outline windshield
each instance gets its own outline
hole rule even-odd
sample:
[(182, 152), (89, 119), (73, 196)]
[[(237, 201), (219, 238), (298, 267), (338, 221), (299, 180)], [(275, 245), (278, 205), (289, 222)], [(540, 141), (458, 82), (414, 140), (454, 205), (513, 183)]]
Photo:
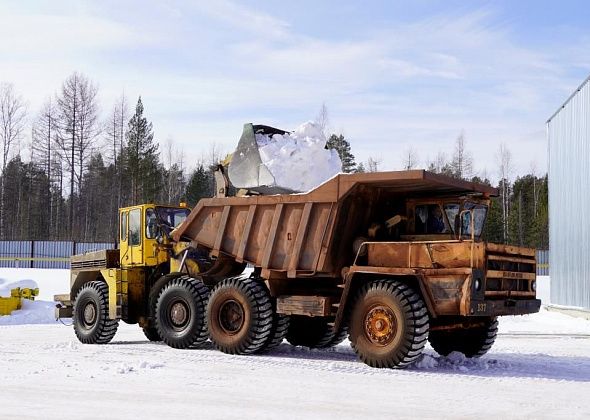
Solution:
[(183, 222), (187, 217), (190, 212), (189, 208), (180, 208), (160, 207), (156, 207), (156, 211), (161, 224), (163, 223), (173, 228), (175, 228)]
[(423, 205), (417, 205), (415, 208), (415, 225), (414, 229), (416, 234), (436, 234), (447, 233), (448, 229), (445, 222), (442, 210), (438, 204), (427, 204)]
[(482, 233), (486, 218), (488, 209), (485, 205), (466, 202), (464, 205), (463, 210), (472, 210), (472, 212), (467, 211), (463, 213), (461, 220), (461, 234), (464, 236), (471, 236), (471, 216), (473, 213), (474, 221), (474, 233), (476, 238), (480, 237)]

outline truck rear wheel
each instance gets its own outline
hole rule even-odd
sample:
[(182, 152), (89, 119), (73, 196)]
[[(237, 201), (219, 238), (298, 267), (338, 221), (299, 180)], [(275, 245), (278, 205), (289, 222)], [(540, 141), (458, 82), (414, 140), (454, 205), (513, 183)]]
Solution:
[(290, 317), (286, 315), (275, 313), (273, 315), (273, 322), (270, 335), (267, 341), (261, 350), (265, 351), (269, 351), (276, 348), (283, 342), (287, 335), (289, 329), (290, 323)]
[(105, 344), (110, 342), (115, 335), (118, 327), (118, 320), (109, 320), (108, 287), (104, 282), (98, 281), (93, 281), (85, 284), (76, 295), (73, 307), (73, 321), (75, 333), (80, 342), (87, 344)]
[(420, 295), (404, 283), (393, 280), (376, 280), (364, 285), (357, 294), (352, 310), (349, 327), (350, 331), (349, 338), (353, 348), (362, 361), (372, 367), (387, 368), (402, 368), (417, 360), (423, 351), (428, 337), (429, 327), (429, 317), (424, 303)]
[(342, 329), (336, 332), (330, 324), (331, 319), (326, 318), (310, 317), (298, 315), (293, 315), (291, 319), (289, 330), (286, 337), (289, 343), (295, 346), (302, 346), (310, 348), (327, 348), (332, 347), (342, 342), (347, 337), (347, 329)]
[(156, 327), (159, 335), (166, 344), (172, 347), (181, 349), (199, 346), (206, 342), (208, 337), (205, 314), (209, 291), (203, 283), (186, 275), (172, 280), (163, 287), (159, 295), (156, 306)]
[(432, 331), (429, 337), (429, 341), (433, 349), (442, 356), (446, 356), (455, 351), (463, 353), (467, 358), (475, 358), (480, 357), (487, 353), (491, 348), (497, 335), (498, 327), (498, 320), (494, 317), (485, 318), (484, 325), (465, 329)]
[(213, 288), (207, 309), (207, 322), (211, 340), (220, 351), (230, 354), (250, 354), (262, 349), (271, 336), (273, 324), (273, 312), (270, 294), (264, 284), (252, 279), (231, 278), (222, 281)]

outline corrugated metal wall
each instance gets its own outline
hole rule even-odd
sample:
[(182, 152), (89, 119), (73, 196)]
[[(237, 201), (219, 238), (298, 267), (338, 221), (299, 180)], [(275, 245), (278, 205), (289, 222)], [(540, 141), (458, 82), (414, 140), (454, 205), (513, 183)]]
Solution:
[(590, 83), (588, 78), (547, 123), (547, 130), (549, 145), (549, 195), (551, 303), (563, 305), (590, 308)]
[(537, 268), (536, 272), (538, 276), (549, 276), (549, 250), (537, 250), (536, 254), (537, 264)]
[(42, 268), (69, 268), (69, 257), (72, 255), (96, 250), (114, 248), (116, 245), (112, 243), (80, 243), (68, 241), (0, 241), (0, 267), (19, 267)]

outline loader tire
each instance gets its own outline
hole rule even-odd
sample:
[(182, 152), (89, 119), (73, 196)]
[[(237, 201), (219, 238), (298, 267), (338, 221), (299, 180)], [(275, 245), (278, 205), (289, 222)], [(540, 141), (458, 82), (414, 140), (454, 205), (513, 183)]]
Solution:
[(346, 338), (347, 334), (346, 328), (342, 328), (338, 331), (334, 331), (333, 327), (330, 324), (331, 319), (321, 317), (311, 317), (296, 315), (298, 316), (291, 316), (291, 321), (287, 337), (287, 341), (294, 346), (301, 346), (311, 348), (327, 348), (332, 347), (340, 343)]
[(161, 289), (156, 306), (156, 327), (159, 335), (165, 343), (171, 347), (181, 349), (196, 347), (200, 346), (207, 341), (208, 336), (205, 315), (205, 311), (210, 290), (199, 280), (185, 276), (173, 279)]
[(142, 329), (145, 336), (149, 341), (154, 342), (158, 342), (162, 341), (162, 340), (157, 330), (157, 328), (153, 327), (147, 327)]
[(73, 322), (75, 333), (80, 342), (87, 344), (106, 344), (110, 342), (115, 335), (118, 327), (118, 320), (113, 320), (109, 319), (108, 287), (104, 282), (98, 281), (92, 281), (87, 283), (80, 289), (75, 298), (73, 308)]
[(356, 296), (352, 309), (349, 326), (351, 345), (361, 360), (369, 366), (380, 368), (403, 368), (416, 361), (420, 356), (427, 342), (429, 330), (429, 316), (423, 300), (420, 295), (405, 283), (395, 280), (384, 279), (369, 282), (361, 287)]
[(251, 354), (263, 349), (272, 333), (273, 321), (273, 309), (270, 295), (268, 290), (264, 284), (251, 278), (230, 278), (222, 281), (213, 288), (207, 309), (207, 323), (211, 340), (219, 351), (230, 354)]
[(443, 330), (432, 331), (429, 337), (429, 341), (433, 349), (442, 356), (446, 356), (455, 351), (463, 353), (467, 358), (477, 358), (482, 356), (490, 350), (496, 338), (498, 329), (498, 320), (494, 317), (485, 318), (484, 325), (472, 328), (447, 331)]

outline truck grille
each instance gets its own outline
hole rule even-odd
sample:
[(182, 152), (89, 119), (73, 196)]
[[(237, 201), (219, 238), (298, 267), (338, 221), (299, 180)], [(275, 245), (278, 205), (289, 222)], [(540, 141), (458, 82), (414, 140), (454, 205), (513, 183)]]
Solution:
[(487, 265), (485, 295), (488, 297), (513, 297), (530, 298), (535, 296), (533, 283), (536, 278), (536, 261), (534, 257), (523, 255), (489, 253), (487, 256)]

